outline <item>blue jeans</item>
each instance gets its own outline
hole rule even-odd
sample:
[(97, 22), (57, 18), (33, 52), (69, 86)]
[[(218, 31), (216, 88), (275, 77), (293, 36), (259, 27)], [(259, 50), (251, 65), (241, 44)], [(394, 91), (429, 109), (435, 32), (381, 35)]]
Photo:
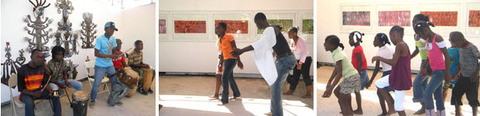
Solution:
[(54, 116), (61, 116), (61, 106), (60, 99), (57, 97), (52, 97), (49, 92), (45, 90), (45, 91), (42, 92), (42, 94), (40, 98), (36, 98), (36, 97), (30, 95), (22, 94), (22, 101), (25, 105), (25, 116), (35, 116), (34, 112), (35, 106), (34, 100), (39, 99), (51, 99), (52, 101), (54, 113)]
[(435, 98), (437, 109), (438, 110), (443, 110), (445, 109), (443, 99), (442, 89), (444, 77), (445, 75), (445, 70), (435, 70), (437, 71), (433, 71), (433, 73), (432, 77), (425, 90), (424, 96), (427, 111), (428, 110), (432, 110), (434, 108), (432, 96), (432, 93)]
[(366, 69), (362, 69), (364, 70), (361, 70), (359, 74), (361, 79), (361, 89), (362, 91), (365, 87), (365, 86), (369, 81), (369, 79), (368, 74)]
[(224, 61), (224, 69), (223, 74), (221, 80), (222, 78), (222, 85), (223, 89), (222, 92), (222, 96), (221, 101), (224, 103), (228, 103), (229, 89), (229, 82), (233, 92), (233, 96), (236, 97), (240, 96), (240, 92), (236, 83), (233, 77), (233, 70), (236, 65), (236, 59), (228, 59)]
[[(78, 81), (72, 79), (68, 79), (68, 82), (72, 85), (70, 86), (78, 91), (81, 91), (82, 89), (82, 83)], [(59, 89), (58, 85), (54, 84), (50, 84), (50, 86), (52, 89), (53, 90), (57, 90)], [(61, 80), (61, 81), (58, 82), (66, 85), (65, 80)]]
[(271, 107), (270, 105), (271, 111), (273, 116), (283, 116), (283, 111), (281, 93), (283, 85), (285, 82), (287, 75), (288, 74), (290, 70), (292, 70), (295, 65), (295, 59), (293, 55), (292, 55), (277, 59), (276, 63), (277, 75), (278, 76), (276, 80), (273, 85), (272, 84), (270, 89), (271, 95)]
[(98, 89), (105, 75), (106, 73), (108, 77), (110, 77), (111, 88), (113, 88), (114, 83), (116, 80), (115, 70), (113, 66), (109, 67), (103, 67), (95, 66), (95, 71), (94, 78), (95, 78), (93, 86), (91, 92), (91, 102), (95, 102), (95, 99), (97, 95)]
[(427, 85), (428, 77), (428, 75), (424, 78), (421, 77), (421, 73), (423, 65), (422, 65), (425, 61), (426, 60), (422, 60), (420, 67), (420, 71), (415, 78), (413, 82), (413, 102), (425, 102), (424, 96), (424, 92)]

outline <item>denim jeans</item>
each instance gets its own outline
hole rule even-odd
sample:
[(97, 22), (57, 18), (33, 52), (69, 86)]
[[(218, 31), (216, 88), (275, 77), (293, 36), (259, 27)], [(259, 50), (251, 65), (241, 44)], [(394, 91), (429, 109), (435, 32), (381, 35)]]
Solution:
[(108, 77), (110, 77), (111, 88), (113, 88), (113, 86), (116, 80), (115, 70), (113, 66), (109, 67), (103, 67), (95, 66), (95, 71), (94, 78), (95, 78), (93, 86), (91, 92), (91, 102), (95, 102), (95, 99), (97, 95), (98, 89), (105, 75), (106, 73)]
[(432, 93), (435, 98), (437, 109), (438, 110), (443, 110), (445, 109), (443, 99), (442, 89), (444, 77), (445, 75), (445, 70), (435, 70), (437, 71), (433, 71), (433, 73), (432, 77), (425, 90), (424, 96), (426, 107), (427, 110), (431, 110), (434, 108), (432, 95)]
[[(72, 79), (68, 79), (68, 82), (72, 85), (70, 86), (78, 91), (81, 91), (82, 89), (82, 83), (78, 81)], [(52, 90), (59, 90), (59, 86), (56, 84), (51, 83), (49, 84)], [(58, 82), (66, 85), (65, 80), (61, 80), (61, 81)]]
[(422, 59), (419, 72), (415, 78), (413, 82), (413, 102), (425, 102), (424, 96), (424, 92), (427, 85), (428, 77), (428, 75), (424, 78), (421, 77), (421, 73), (423, 65), (423, 63), (426, 61)]
[(359, 74), (361, 79), (361, 89), (362, 91), (365, 87), (365, 86), (369, 81), (369, 79), (368, 74), (366, 69), (362, 69), (364, 70), (361, 70)]
[(233, 96), (236, 97), (240, 96), (240, 92), (236, 83), (233, 77), (233, 70), (236, 65), (237, 61), (236, 59), (228, 59), (224, 61), (224, 69), (223, 74), (221, 80), (222, 78), (222, 85), (223, 89), (222, 92), (222, 96), (221, 101), (224, 103), (228, 103), (229, 89), (229, 83), (231, 87), (233, 92)]
[(61, 105), (59, 97), (53, 97), (48, 94), (50, 94), (47, 90), (43, 91), (41, 96), (40, 98), (36, 98), (36, 97), (30, 95), (22, 94), (22, 101), (25, 105), (25, 116), (35, 116), (34, 112), (35, 106), (34, 100), (39, 99), (51, 99), (52, 101), (54, 113), (54, 116), (61, 116), (62, 111), (61, 110)]
[(271, 107), (270, 105), (271, 111), (273, 116), (283, 116), (283, 112), (282, 101), (281, 93), (283, 85), (285, 82), (287, 75), (288, 74), (290, 70), (292, 70), (295, 65), (295, 59), (293, 55), (289, 55), (291, 56), (288, 56), (277, 59), (276, 63), (276, 67), (278, 76), (276, 80), (273, 85), (272, 84), (270, 89), (271, 95)]

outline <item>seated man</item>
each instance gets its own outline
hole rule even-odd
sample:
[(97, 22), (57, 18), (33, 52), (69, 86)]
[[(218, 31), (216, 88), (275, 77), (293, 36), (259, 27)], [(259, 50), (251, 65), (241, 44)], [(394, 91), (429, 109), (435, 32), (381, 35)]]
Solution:
[(67, 64), (64, 58), (65, 49), (60, 46), (56, 46), (54, 47), (53, 47), (51, 52), (52, 54), (52, 58), (47, 64), (47, 74), (51, 76), (51, 83), (49, 84), (53, 91), (54, 90), (58, 90), (58, 85), (62, 88), (71, 87), (79, 91), (82, 90), (82, 83), (73, 79), (68, 79), (67, 76), (68, 69)]
[(60, 98), (52, 96), (53, 91), (48, 87), (45, 86), (50, 82), (47, 76), (45, 76), (45, 61), (44, 54), (38, 49), (34, 49), (31, 53), (31, 60), (29, 63), (22, 66), (20, 68), (18, 71), (18, 91), (21, 92), (21, 100), (25, 105), (25, 116), (35, 116), (34, 112), (35, 106), (34, 100), (39, 99), (51, 99), (53, 104), (54, 116), (60, 116), (62, 111), (61, 112), (61, 107)]
[[(144, 64), (143, 61), (143, 51), (142, 53), (143, 47), (143, 42), (140, 40), (138, 40), (134, 42), (135, 47), (134, 51), (130, 52), (129, 55), (128, 63), (132, 69), (136, 71), (140, 76), (138, 87), (137, 91), (142, 94), (145, 95), (146, 95), (149, 93), (153, 93), (153, 92), (150, 87), (150, 84), (146, 85), (143, 84), (147, 84), (142, 80), (145, 79), (144, 76), (147, 76), (146, 71), (146, 70), (151, 68), (148, 64)], [(154, 75), (152, 73), (152, 77), (153, 76), (151, 81), (155, 80), (153, 79)], [(148, 93), (146, 92), (147, 90), (148, 92)], [(144, 87), (146, 88), (143, 88)]]
[(125, 56), (123, 52), (121, 51), (122, 41), (120, 39), (116, 39), (117, 45), (117, 47), (113, 49), (117, 51), (117, 54), (119, 54), (119, 57), (116, 59), (112, 59), (112, 61), (114, 65), (115, 70), (118, 72), (118, 70), (125, 68), (123, 67), (128, 67), (128, 65), (126, 65)]

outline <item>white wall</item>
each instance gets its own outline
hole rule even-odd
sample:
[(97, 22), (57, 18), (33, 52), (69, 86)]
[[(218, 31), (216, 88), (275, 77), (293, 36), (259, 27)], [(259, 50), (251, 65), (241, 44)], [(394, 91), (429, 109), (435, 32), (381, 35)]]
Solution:
[[(294, 13), (298, 16), (302, 11), (308, 11), (313, 12), (313, 0), (260, 0), (262, 1), (254, 0), (228, 1), (220, 0), (180, 0), (172, 1), (160, 0), (159, 8), (160, 12), (165, 12), (169, 13), (174, 12), (203, 13), (246, 13), (250, 14), (249, 27), (249, 33), (257, 33), (252, 19), (256, 12), (265, 12), (268, 19), (269, 17), (268, 13)], [(159, 67), (161, 72), (199, 72), (214, 73), (217, 60), (217, 55), (218, 53), (215, 47), (216, 38), (214, 36), (213, 26), (209, 25), (207, 19), (207, 39), (203, 38), (195, 37), (184, 40), (178, 40), (172, 39), (172, 36), (167, 36), (167, 39), (160, 39), (159, 48)], [(246, 53), (241, 56), (241, 58), (245, 66), (244, 70), (242, 70), (235, 68), (234, 72), (236, 73), (259, 74), (250, 53)], [(237, 46), (242, 48), (252, 43), (260, 37), (255, 34), (252, 34), (252, 36), (248, 36), (248, 39), (243, 41), (237, 40)], [(313, 35), (309, 36), (305, 35), (300, 35), (305, 37), (310, 54), (313, 56)], [(298, 20), (294, 20), (294, 25), (301, 25)], [(173, 29), (167, 25), (167, 31), (173, 31)], [(314, 74), (312, 70), (310, 74)]]
[[(119, 9), (121, 7), (113, 6), (105, 1), (91, 0), (82, 0), (81, 2), (77, 1), (72, 1), (75, 9), (69, 18), (72, 23), (72, 29), (77, 30), (81, 29), (80, 25), (83, 20), (82, 15), (85, 12), (91, 12), (93, 15), (93, 21), (97, 26), (97, 36), (103, 35), (105, 22), (110, 21), (115, 22), (119, 31), (115, 32), (114, 36), (122, 39), (124, 43), (122, 50), (125, 51), (131, 46), (133, 46), (133, 42), (138, 39), (144, 40), (145, 47), (144, 62), (148, 63), (155, 67), (155, 52), (153, 48), (155, 41), (155, 33), (153, 33), (155, 28), (155, 4), (129, 9)], [(2, 38), (0, 43), (1, 49), (1, 62), (5, 62), (4, 51), (5, 43), (9, 41), (12, 48), (12, 59), (16, 58), (19, 54), (18, 50), (27, 48), (28, 44), (23, 38), (29, 36), (25, 30), (26, 24), (22, 19), (28, 14), (33, 15), (32, 10), (33, 6), (26, 0), (2, 0), (1, 13), (2, 17), (1, 18)], [(85, 77), (85, 73), (83, 64), (87, 56), (92, 60), (94, 60), (94, 49), (80, 49), (79, 54), (71, 57), (72, 61), (76, 64), (80, 64), (77, 70), (79, 71), (77, 79), (81, 79)], [(51, 4), (45, 11), (45, 16), (53, 19), (53, 23), (49, 27), (56, 31), (57, 29), (57, 22), (61, 19), (61, 15), (57, 13), (57, 9), (54, 5), (54, 1), (46, 1)], [(8, 87), (2, 84), (2, 102), (9, 100)], [(30, 53), (27, 52), (23, 54), (27, 58), (26, 63), (30, 60)], [(54, 46), (53, 37), (48, 44), (48, 46)], [(18, 94), (16, 89), (14, 94)], [(47, 60), (51, 60), (50, 56)]]
[[(435, 32), (441, 35), (445, 40), (448, 40), (450, 32), (454, 30), (462, 32), (468, 40), (475, 44), (480, 42), (478, 32), (466, 33), (468, 29), (468, 8), (479, 9), (469, 6), (480, 2), (476, 1), (462, 0), (457, 1), (443, 0), (431, 0), (421, 1), (409, 0), (405, 1), (393, 0), (386, 1), (374, 0), (361, 1), (361, 2), (350, 0), (319, 0), (317, 3), (317, 18), (316, 16), (318, 30), (316, 30), (317, 34), (317, 60), (320, 62), (325, 62), (332, 63), (331, 52), (326, 52), (323, 45), (326, 36), (334, 34), (337, 35), (345, 46), (344, 52), (351, 58), (353, 47), (350, 47), (348, 43), (348, 31), (353, 31), (354, 29), (361, 30), (366, 28), (355, 27), (351, 30), (342, 29), (342, 16), (341, 5), (371, 5), (370, 13), (371, 21), (371, 28), (365, 32), (362, 45), (364, 49), (367, 60), (368, 66), (375, 66), (371, 62), (371, 58), (375, 55), (378, 48), (373, 47), (373, 40), (375, 35), (380, 32), (388, 34), (390, 27), (378, 27), (378, 12), (377, 8), (385, 6), (393, 6), (392, 9), (400, 8), (406, 6), (411, 6), (411, 20), (413, 16), (425, 10), (453, 10), (458, 11), (458, 20), (457, 27), (436, 27), (430, 28)], [(408, 44), (411, 52), (415, 50), (413, 35), (414, 33), (411, 26), (405, 27), (404, 41)], [(420, 59), (419, 55), (413, 59), (411, 66), (412, 70), (419, 70)], [(430, 9), (422, 8), (422, 6), (433, 6), (434, 9)], [(391, 49), (395, 48), (392, 44)], [(449, 47), (450, 43), (447, 41)]]

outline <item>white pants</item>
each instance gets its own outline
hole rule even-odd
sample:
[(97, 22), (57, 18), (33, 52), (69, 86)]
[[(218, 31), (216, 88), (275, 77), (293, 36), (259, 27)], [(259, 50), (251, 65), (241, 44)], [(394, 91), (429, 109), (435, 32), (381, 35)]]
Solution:
[[(403, 105), (405, 95), (406, 91), (404, 90), (395, 90), (395, 96), (394, 105), (394, 109), (397, 111), (402, 111), (404, 110)], [(378, 87), (376, 88), (382, 89), (386, 87), (390, 86), (389, 83), (389, 75), (387, 75), (379, 79), (375, 82), (375, 85)]]

